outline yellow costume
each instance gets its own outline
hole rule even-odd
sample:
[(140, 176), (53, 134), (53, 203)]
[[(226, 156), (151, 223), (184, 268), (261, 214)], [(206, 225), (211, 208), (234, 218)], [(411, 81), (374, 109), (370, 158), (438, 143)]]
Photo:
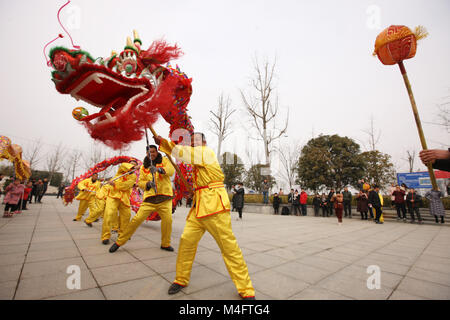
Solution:
[[(153, 176), (149, 169), (144, 168), (144, 166), (141, 166), (138, 185), (143, 191), (144, 189), (143, 201), (137, 213), (117, 240), (116, 243), (119, 247), (125, 244), (144, 220), (153, 212), (157, 211), (161, 219), (161, 247), (169, 247), (171, 243), (172, 221), (172, 202), (173, 192), (170, 178), (174, 173), (175, 169), (167, 158), (163, 156), (161, 164), (156, 164), (156, 168), (163, 168), (166, 174), (160, 174), (159, 172), (155, 172), (155, 181), (157, 192), (152, 188), (150, 190), (146, 190), (146, 183), (153, 180)], [(171, 197), (160, 203), (153, 203), (144, 201), (149, 198), (157, 195)]]
[(379, 192), (379, 196), (381, 205), (381, 213), (379, 221), (382, 222), (384, 222), (384, 219), (382, 211), (383, 205), (384, 200), (382, 195)]
[[(102, 227), (102, 233), (101, 237), (102, 241), (110, 238), (111, 234), (111, 229), (113, 225), (114, 217), (119, 210), (119, 236), (126, 228), (130, 220), (131, 215), (130, 206), (130, 197), (133, 185), (135, 184), (136, 176), (134, 173), (122, 177), (114, 181), (114, 185), (109, 188), (109, 191), (107, 196)], [(131, 170), (134, 165), (127, 163), (122, 163), (119, 168), (115, 178)]]
[(80, 221), (82, 217), (88, 208), (90, 213), (95, 211), (95, 193), (99, 190), (100, 186), (100, 181), (97, 179), (94, 183), (91, 178), (87, 178), (89, 179), (82, 180), (77, 186), (80, 191), (78, 195), (75, 199), (80, 201), (79, 206), (78, 213), (74, 220)]
[[(111, 186), (107, 184), (100, 187), (100, 189), (95, 195), (95, 210), (91, 211), (90, 212), (88, 218), (84, 219), (86, 223), (91, 223), (97, 220), (98, 218), (103, 217), (106, 205), (106, 200)], [(113, 215), (111, 223), (112, 223), (112, 229), (114, 230), (118, 230), (119, 228), (119, 219), (117, 214)]]
[(223, 184), (224, 176), (213, 150), (206, 146), (193, 147), (176, 145), (162, 138), (160, 145), (160, 150), (194, 166), (194, 194), (193, 205), (189, 213), (180, 241), (176, 266), (176, 278), (174, 283), (185, 287), (189, 282), (190, 275), (198, 244), (198, 243), (206, 230), (213, 236), (221, 250), (222, 255), (230, 276), (242, 298), (254, 297), (255, 291), (252, 285), (244, 259), (231, 228), (230, 205), (229, 198)]

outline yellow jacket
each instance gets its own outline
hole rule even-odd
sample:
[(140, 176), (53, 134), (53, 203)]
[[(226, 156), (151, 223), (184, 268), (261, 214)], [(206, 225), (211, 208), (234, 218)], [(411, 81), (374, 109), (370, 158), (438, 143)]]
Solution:
[[(114, 186), (109, 187), (109, 192), (108, 197), (111, 198), (118, 199), (126, 206), (130, 207), (130, 197), (132, 188), (136, 181), (137, 176), (133, 173), (120, 178), (114, 181)], [(121, 175), (131, 170), (134, 165), (127, 163), (122, 163), (119, 168), (117, 173), (114, 178), (116, 178)]]
[(95, 195), (97, 199), (102, 200), (106, 200), (107, 197), (112, 186), (111, 186), (107, 184), (105, 185), (101, 186), (99, 190), (97, 191), (96, 195)]
[[(93, 183), (91, 178), (88, 178), (78, 183), (77, 187), (80, 191), (76, 198), (74, 199), (79, 200), (88, 200), (92, 199), (95, 195), (93, 191), (97, 192), (99, 190), (100, 186), (100, 182), (98, 179), (94, 182)], [(83, 191), (85, 190), (90, 190), (88, 191)]]
[(194, 186), (194, 197), (193, 201), (195, 205), (191, 209), (188, 216), (194, 212), (196, 217), (200, 218), (228, 211), (230, 210), (230, 203), (228, 195), (224, 187), (224, 175), (219, 164), (216, 156), (213, 150), (206, 146), (199, 146), (195, 147), (176, 145), (172, 142), (166, 140), (162, 140), (160, 146), (160, 150), (175, 157), (177, 159), (190, 164), (194, 166), (193, 178)]
[(139, 180), (138, 185), (144, 192), (143, 200), (150, 196), (159, 195), (173, 196), (173, 192), (172, 185), (170, 178), (174, 173), (175, 170), (168, 158), (164, 157), (163, 156), (161, 164), (156, 164), (156, 168), (162, 168), (165, 170), (166, 174), (155, 173), (155, 178), (156, 188), (158, 193), (156, 194), (154, 189), (146, 190), (146, 185), (148, 181), (153, 181), (153, 176), (149, 169), (145, 169), (144, 166), (141, 166)]

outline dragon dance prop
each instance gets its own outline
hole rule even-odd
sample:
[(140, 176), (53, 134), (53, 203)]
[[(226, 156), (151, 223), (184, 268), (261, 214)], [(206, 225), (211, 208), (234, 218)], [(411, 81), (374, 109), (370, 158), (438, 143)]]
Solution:
[[(78, 101), (83, 101), (101, 110), (90, 115), (85, 107), (76, 107), (71, 114), (85, 127), (92, 138), (99, 141), (116, 150), (128, 146), (131, 142), (141, 140), (147, 128), (154, 124), (160, 115), (170, 126), (169, 137), (176, 143), (180, 143), (186, 134), (191, 134), (194, 129), (186, 110), (192, 93), (191, 79), (177, 67), (173, 68), (169, 61), (179, 58), (183, 53), (177, 45), (170, 45), (163, 40), (156, 40), (145, 50), (137, 32), (133, 32), (134, 40), (127, 36), (126, 45), (119, 55), (115, 50), (107, 57), (94, 58), (87, 52), (74, 45), (72, 39), (62, 25), (59, 16), (60, 10), (70, 2), (69, 0), (58, 12), (58, 22), (71, 39), (73, 50), (60, 46), (50, 49), (47, 65), (54, 68), (51, 74), (56, 90), (62, 94), (69, 94)], [(175, 199), (181, 199), (189, 188), (178, 182), (187, 181), (192, 185), (191, 166), (186, 165), (183, 171), (188, 175), (180, 178), (178, 170), (175, 179)], [(52, 42), (65, 36), (59, 34)]]
[[(419, 115), (409, 79), (407, 75), (403, 60), (412, 58), (415, 56), (417, 47), (417, 40), (424, 38), (428, 35), (427, 31), (421, 26), (416, 27), (413, 33), (408, 27), (400, 25), (392, 25), (383, 31), (376, 37), (375, 48), (373, 55), (377, 55), (380, 61), (385, 65), (391, 65), (398, 64), (401, 73), (408, 93), (418, 132), (421, 144), (423, 150), (427, 150), (427, 146)], [(434, 171), (430, 162), (427, 166), (432, 186), (432, 193), (439, 192)], [(440, 197), (432, 197), (430, 201), (436, 201), (441, 202)], [(438, 205), (431, 204), (430, 209)]]
[(28, 179), (31, 175), (31, 170), (29, 162), (25, 160), (22, 160), (22, 148), (16, 144), (12, 144), (10, 138), (4, 136), (0, 136), (0, 160), (4, 159), (9, 161), (14, 164), (15, 175), (18, 179), (23, 180)]

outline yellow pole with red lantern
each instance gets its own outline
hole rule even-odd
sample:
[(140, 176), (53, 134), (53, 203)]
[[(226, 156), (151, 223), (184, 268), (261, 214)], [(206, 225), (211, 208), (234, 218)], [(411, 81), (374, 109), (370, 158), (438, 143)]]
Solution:
[[(375, 44), (375, 49), (373, 54), (378, 56), (379, 60), (385, 65), (389, 65), (398, 64), (406, 86), (411, 104), (421, 144), (423, 150), (427, 150), (427, 146), (419, 115), (417, 107), (409, 80), (406, 71), (403, 60), (411, 58), (415, 56), (417, 45), (417, 41), (427, 36), (428, 34), (424, 28), (420, 26), (416, 27), (413, 33), (408, 27), (400, 25), (392, 25), (385, 29), (377, 36)], [(438, 190), (438, 188), (432, 165), (428, 164), (427, 166), (433, 190)]]

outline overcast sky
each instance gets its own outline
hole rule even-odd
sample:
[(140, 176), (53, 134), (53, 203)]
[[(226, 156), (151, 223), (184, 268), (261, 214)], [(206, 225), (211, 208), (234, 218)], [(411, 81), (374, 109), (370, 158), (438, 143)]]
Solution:
[[(430, 36), (419, 42), (416, 56), (405, 64), (419, 110), (429, 148), (448, 147), (449, 134), (444, 127), (431, 124), (438, 121), (438, 104), (450, 101), (450, 18), (450, 1), (359, 1), (150, 1), (73, 1), (61, 11), (62, 22), (69, 31), (75, 43), (95, 57), (107, 57), (112, 50), (120, 52), (133, 29), (137, 29), (146, 49), (154, 40), (164, 37), (169, 43), (177, 43), (186, 54), (175, 62), (193, 81), (193, 91), (189, 111), (194, 127), (206, 133), (211, 146), (216, 148), (216, 140), (208, 130), (209, 111), (215, 107), (220, 94), (229, 95), (236, 110), (234, 118), (235, 131), (225, 142), (223, 150), (236, 152), (246, 161), (245, 151), (250, 127), (238, 89), (247, 90), (253, 71), (253, 58), (276, 60), (276, 86), (279, 99), (281, 121), (289, 108), (289, 129), (281, 144), (306, 143), (314, 134), (337, 134), (353, 138), (366, 151), (368, 135), (362, 132), (370, 127), (370, 117), (373, 116), (376, 130), (381, 132), (378, 149), (390, 155), (398, 171), (407, 172), (406, 150), (420, 150), (420, 143), (406, 89), (397, 66), (385, 66), (372, 54), (376, 35), (389, 25), (400, 24), (413, 28), (418, 25), (426, 26)], [(92, 140), (85, 129), (71, 115), (73, 107), (84, 106), (93, 114), (95, 108), (56, 92), (43, 53), (43, 46), (63, 31), (57, 22), (57, 10), (67, 1), (10, 1), (0, 0), (0, 40), (3, 45), (0, 56), (2, 62), (0, 135), (5, 135), (25, 149), (33, 140), (41, 138), (45, 143), (45, 153), (61, 142), (69, 148), (87, 152), (92, 146)], [(145, 153), (145, 140), (131, 144), (126, 154), (142, 158)], [(161, 136), (168, 136), (168, 125), (161, 118), (154, 127)], [(251, 141), (250, 147), (256, 157), (258, 148), (262, 159), (263, 143)], [(52, 44), (71, 48), (70, 39), (66, 36)], [(417, 157), (416, 169), (426, 170)]]

